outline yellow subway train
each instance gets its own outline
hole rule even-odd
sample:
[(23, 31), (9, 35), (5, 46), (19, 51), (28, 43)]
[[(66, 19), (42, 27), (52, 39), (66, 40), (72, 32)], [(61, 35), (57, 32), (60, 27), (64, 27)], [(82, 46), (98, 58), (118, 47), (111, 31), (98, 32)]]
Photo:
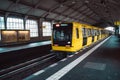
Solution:
[(75, 22), (70, 22), (72, 23), (61, 23), (53, 24), (53, 28), (52, 35), (51, 40), (52, 38), (52, 52), (53, 50), (56, 54), (56, 57), (59, 59), (61, 59), (68, 56), (66, 55), (69, 53), (73, 53), (80, 50), (81, 49), (87, 46), (89, 46), (97, 41), (102, 39), (110, 35), (109, 34), (107, 31), (102, 28), (100, 28), (88, 25)]

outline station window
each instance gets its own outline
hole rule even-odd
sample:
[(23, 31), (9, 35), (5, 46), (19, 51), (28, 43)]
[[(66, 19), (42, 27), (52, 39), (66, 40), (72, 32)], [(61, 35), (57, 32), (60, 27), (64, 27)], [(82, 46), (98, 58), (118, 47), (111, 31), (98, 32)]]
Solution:
[(0, 29), (5, 29), (4, 21), (4, 17), (1, 17), (0, 15)]
[(23, 23), (23, 19), (19, 18), (8, 17), (7, 20), (7, 29), (24, 29)]
[(1, 30), (0, 32), (0, 42), (1, 40)]
[(43, 22), (42, 25), (43, 36), (51, 36), (52, 34), (52, 26), (51, 22)]
[[(3, 29), (5, 29), (4, 21), (4, 17), (1, 17), (0, 15), (0, 30)], [(1, 33), (0, 35), (0, 41), (1, 39)]]
[(37, 20), (26, 20), (26, 29), (29, 30), (30, 30), (30, 37), (38, 37), (38, 25)]

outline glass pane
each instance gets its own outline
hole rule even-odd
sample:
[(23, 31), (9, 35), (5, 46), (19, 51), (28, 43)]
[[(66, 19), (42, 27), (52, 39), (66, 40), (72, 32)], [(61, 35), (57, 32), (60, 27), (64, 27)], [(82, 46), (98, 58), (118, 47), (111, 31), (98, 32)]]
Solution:
[(0, 29), (5, 29), (4, 21), (4, 17), (1, 17), (0, 15)]
[(8, 17), (7, 20), (7, 29), (24, 29), (23, 23), (23, 19), (18, 18)]
[(30, 37), (38, 37), (38, 25), (36, 20), (27, 20), (26, 23), (26, 29), (29, 30), (30, 30)]
[(43, 21), (42, 26), (45, 26), (41, 29), (44, 29), (42, 30), (43, 32), (43, 36), (51, 36), (52, 34), (52, 29), (51, 31), (52, 25), (51, 27), (51, 22), (44, 22)]

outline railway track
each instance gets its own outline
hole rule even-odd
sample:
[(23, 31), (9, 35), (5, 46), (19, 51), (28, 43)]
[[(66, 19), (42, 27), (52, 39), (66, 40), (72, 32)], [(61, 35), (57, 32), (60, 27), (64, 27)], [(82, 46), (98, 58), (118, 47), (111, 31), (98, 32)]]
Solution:
[[(24, 63), (22, 63), (18, 65), (7, 68), (0, 71), (0, 79), (3, 80), (21, 80), (26, 77), (44, 68), (58, 61), (58, 59), (57, 61), (55, 57), (57, 56), (53, 53), (49, 53), (51, 54), (48, 54), (44, 56), (31, 60)], [(103, 40), (101, 40), (95, 43), (90, 46), (88, 47), (90, 48), (84, 49), (82, 51), (83, 53), (90, 49), (91, 48), (96, 45), (100, 42)]]
[(5, 80), (20, 80), (25, 77), (35, 72), (35, 70), (36, 72), (38, 68), (39, 70), (41, 65), (46, 63), (55, 58), (55, 54), (54, 53), (50, 53), (50, 54), (44, 56), (31, 60), (24, 63), (18, 64), (20, 65), (13, 66), (9, 68), (1, 70), (0, 73), (0, 79)]

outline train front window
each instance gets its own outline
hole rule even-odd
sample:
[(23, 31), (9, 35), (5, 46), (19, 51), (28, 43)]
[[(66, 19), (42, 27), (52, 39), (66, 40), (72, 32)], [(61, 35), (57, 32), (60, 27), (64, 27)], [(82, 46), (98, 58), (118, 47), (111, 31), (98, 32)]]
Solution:
[(54, 38), (54, 40), (61, 41), (68, 41), (70, 38), (69, 32), (65, 32), (65, 30), (54, 30), (54, 35), (55, 33)]
[(53, 42), (54, 44), (58, 44), (60, 46), (71, 45), (71, 39), (72, 31), (71, 27), (62, 27), (60, 28), (54, 28), (53, 31)]

